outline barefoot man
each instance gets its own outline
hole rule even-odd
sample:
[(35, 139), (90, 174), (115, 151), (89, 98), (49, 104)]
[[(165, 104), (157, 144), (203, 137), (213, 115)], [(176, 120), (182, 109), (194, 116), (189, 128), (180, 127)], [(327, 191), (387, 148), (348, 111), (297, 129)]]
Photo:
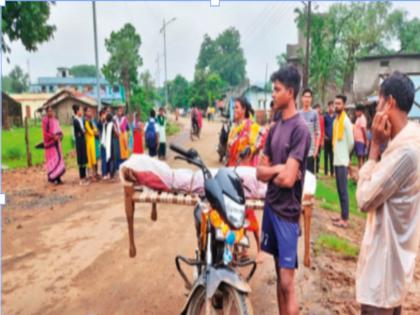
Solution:
[(264, 154), (257, 168), (257, 178), (261, 181), (268, 183), (262, 226), (262, 240), (261, 249), (274, 256), (277, 279), (277, 291), (279, 314), (284, 315), (298, 315), (299, 310), (294, 283), (295, 271), (298, 265), (297, 255), (298, 243), (298, 238), (300, 234), (299, 219), (301, 212), (301, 203), (306, 162), (311, 143), (310, 133), (303, 118), (298, 114), (295, 101), (300, 87), (300, 76), (296, 68), (292, 66), (287, 66), (274, 73), (271, 77), (273, 88), (272, 94), (274, 111), (282, 111), (282, 116), (269, 131), (266, 142)]

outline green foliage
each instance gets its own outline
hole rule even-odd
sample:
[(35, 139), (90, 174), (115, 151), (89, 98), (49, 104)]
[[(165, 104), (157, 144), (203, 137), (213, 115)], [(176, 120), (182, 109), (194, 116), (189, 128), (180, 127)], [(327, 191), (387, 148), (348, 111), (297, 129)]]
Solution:
[(130, 101), (130, 110), (140, 112), (140, 116), (143, 121), (147, 120), (150, 110), (155, 107), (155, 103), (158, 99), (158, 93), (155, 86), (150, 74), (148, 70), (140, 75), (139, 84), (134, 85), (133, 90)]
[(3, 85), (5, 91), (12, 93), (22, 93), (28, 91), (29, 87), (29, 75), (23, 72), (23, 71), (20, 67), (16, 65), (9, 74), (6, 78), (5, 82), (6, 86)]
[(96, 77), (96, 66), (92, 65), (74, 65), (76, 66), (72, 66), (69, 71), (71, 76), (78, 77)]
[(196, 67), (196, 76), (197, 72), (214, 73), (219, 75), (220, 79), (225, 82), (230, 86), (236, 86), (240, 84), (245, 80), (246, 74), (245, 65), (246, 67), (246, 62), (243, 51), (240, 45), (240, 35), (239, 31), (232, 27), (226, 30), (213, 40), (206, 34), (202, 43)]
[[(388, 48), (393, 40), (398, 39), (401, 47), (400, 52), (420, 52), (420, 21), (416, 18), (409, 22), (406, 11), (391, 11), (393, 5), (388, 1), (382, 2), (365, 2), (337, 3), (330, 6), (327, 12), (323, 13), (316, 12), (316, 7), (311, 17), (311, 40), (309, 70), (309, 84), (324, 103), (327, 89), (331, 87), (346, 92), (351, 92), (352, 84), (357, 58), (369, 55), (394, 53)], [(296, 9), (296, 23), (299, 29), (306, 35), (306, 9)], [(279, 64), (284, 63), (284, 55), (277, 58)], [(300, 57), (302, 64), (304, 55), (301, 51)]]
[[(25, 136), (25, 128), (14, 128), (8, 131), (2, 130), (2, 141), (1, 145), (3, 149), (2, 152), (2, 164), (5, 165), (10, 169), (27, 167)], [(39, 143), (43, 140), (42, 133), (42, 128), (39, 124), (36, 126), (29, 126), (29, 139), (33, 165), (39, 165), (45, 163), (44, 150), (40, 149), (35, 149), (35, 145)], [(73, 135), (72, 126), (68, 125), (61, 125), (64, 136), (62, 143), (63, 154), (67, 157), (69, 153), (73, 148), (72, 139)], [(70, 158), (65, 161), (67, 165), (74, 162), (75, 158)]]
[(169, 98), (169, 102), (174, 106), (179, 108), (182, 107), (184, 108), (188, 106), (189, 102), (190, 92), (190, 85), (188, 81), (182, 76), (181, 75), (177, 75), (174, 80), (168, 82)]
[(359, 249), (356, 245), (352, 244), (347, 240), (341, 238), (335, 235), (329, 234), (321, 234), (316, 241), (316, 248), (318, 249), (325, 248), (345, 255), (346, 256), (356, 258), (359, 253)]
[(196, 71), (194, 81), (192, 85), (191, 92), (190, 105), (195, 106), (204, 109), (208, 106), (213, 106), (215, 101), (221, 98), (223, 90), (224, 90), (225, 84), (217, 73), (211, 73), (204, 71)]
[(56, 27), (47, 23), (50, 13), (50, 3), (46, 2), (6, 2), (6, 6), (2, 8), (2, 48), (3, 52), (10, 53), (11, 51), (5, 40), (6, 35), (8, 39), (11, 42), (20, 40), (27, 51), (36, 51), (39, 44), (49, 40), (52, 37)]
[(279, 68), (281, 68), (286, 65), (287, 65), (287, 53), (282, 53), (282, 54), (276, 57), (277, 65), (278, 63)]
[(387, 22), (389, 26), (390, 30), (392, 36), (398, 40), (400, 44), (400, 52), (413, 53), (420, 53), (420, 21), (417, 17), (411, 20), (408, 20), (408, 12), (404, 10), (395, 10), (389, 17)]
[(23, 158), (23, 153), (21, 149), (20, 148), (12, 147), (11, 148), (7, 148), (5, 156), (6, 159), (13, 160), (17, 160)]
[(109, 38), (105, 39), (105, 46), (110, 56), (108, 62), (102, 67), (102, 71), (107, 80), (112, 84), (119, 83), (123, 85), (126, 93), (127, 102), (129, 103), (131, 99), (131, 86), (137, 83), (138, 73), (138, 69), (143, 63), (142, 59), (139, 53), (139, 49), (141, 44), (141, 38), (132, 24), (126, 23), (123, 28), (116, 32), (112, 32)]
[(180, 126), (176, 123), (169, 121), (168, 120), (166, 127), (166, 134), (169, 136), (171, 136), (176, 134), (180, 132), (181, 130)]
[(9, 93), (11, 93), (11, 79), (6, 75), (7, 76), (2, 76), (2, 91)]

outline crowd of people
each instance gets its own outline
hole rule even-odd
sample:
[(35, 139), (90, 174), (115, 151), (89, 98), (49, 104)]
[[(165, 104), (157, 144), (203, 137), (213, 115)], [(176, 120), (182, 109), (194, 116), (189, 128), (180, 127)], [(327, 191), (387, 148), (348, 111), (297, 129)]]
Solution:
[[(401, 306), (407, 293), (408, 286), (412, 281), (420, 238), (420, 130), (419, 124), (408, 121), (407, 115), (413, 105), (415, 89), (411, 80), (405, 75), (396, 72), (381, 83), (375, 117), (369, 125), (362, 106), (356, 106), (354, 124), (346, 111), (347, 96), (338, 95), (328, 103), (325, 115), (320, 105), (312, 106), (313, 92), (307, 88), (301, 92), (302, 111), (297, 110), (296, 100), (300, 90), (300, 74), (294, 66), (286, 66), (271, 75), (273, 86), (270, 121), (264, 128), (254, 121), (252, 107), (244, 97), (235, 99), (233, 121), (229, 132), (227, 148), (227, 166), (255, 166), (258, 180), (268, 184), (261, 230), (261, 242), (259, 236), (259, 224), (252, 209), (245, 210), (249, 224), (247, 230), (253, 232), (260, 250), (271, 254), (274, 258), (278, 283), (277, 290), (279, 313), (292, 315), (300, 313), (294, 284), (300, 228), (301, 203), (306, 169), (315, 174), (320, 172), (320, 154), (324, 150), (324, 176), (335, 176), (342, 216), (333, 219), (333, 225), (347, 229), (349, 217), (348, 173), (352, 152), (357, 156), (359, 172), (356, 195), (358, 207), (367, 214), (366, 228), (360, 251), (356, 279), (356, 299), (361, 304), (362, 314), (401, 314)], [(143, 138), (150, 155), (166, 158), (165, 110), (160, 107), (158, 117), (153, 109), (145, 126), (140, 122), (138, 114), (133, 115), (132, 122), (124, 115), (124, 110), (121, 106), (114, 117), (109, 109), (102, 109), (96, 122), (92, 110), (74, 106), (74, 133), (81, 185), (87, 183), (86, 166), (92, 182), (98, 179), (98, 159), (102, 162), (102, 179), (112, 178), (121, 163), (128, 158), (130, 152), (143, 153)], [(62, 132), (52, 110), (48, 108), (43, 123), (44, 144), (49, 181), (58, 184), (62, 183), (61, 178), (65, 171), (61, 148)], [(201, 130), (202, 116), (197, 108), (191, 110), (191, 125)]]
[[(413, 104), (415, 91), (413, 82), (405, 75), (395, 72), (381, 84), (375, 115), (369, 125), (363, 106), (356, 106), (354, 123), (346, 110), (347, 96), (337, 95), (334, 100), (328, 102), (327, 110), (324, 115), (320, 105), (312, 106), (313, 92), (307, 88), (301, 92), (302, 111), (297, 110), (296, 99), (300, 89), (300, 75), (294, 67), (287, 66), (274, 73), (271, 78), (273, 85), (273, 98), (270, 122), (264, 129), (252, 120), (252, 109), (244, 98), (235, 99), (234, 121), (229, 134), (227, 166), (241, 165), (256, 166), (258, 179), (268, 184), (262, 223), (261, 244), (257, 235), (259, 227), (252, 210), (247, 209), (247, 216), (254, 225), (253, 230), (257, 239), (258, 248), (274, 257), (278, 284), (277, 289), (279, 314), (299, 314), (299, 308), (294, 284), (295, 270), (297, 266), (297, 247), (300, 230), (299, 222), (304, 176), (306, 170), (316, 174), (320, 172), (320, 154), (324, 149), (324, 175), (335, 176), (342, 216), (333, 219), (333, 225), (347, 229), (349, 217), (348, 174), (352, 154), (356, 155), (359, 172), (356, 195), (358, 207), (367, 214), (366, 228), (360, 251), (356, 277), (356, 299), (361, 305), (361, 314), (399, 315), (408, 287), (412, 281), (420, 239), (420, 126), (408, 120), (407, 116)], [(247, 152), (246, 157), (242, 156), (241, 152)]]
[[(110, 107), (103, 107), (96, 118), (93, 111), (89, 106), (84, 108), (78, 105), (73, 105), (73, 135), (80, 181), (80, 185), (84, 185), (101, 180), (113, 180), (120, 165), (132, 154), (144, 154), (144, 142), (150, 156), (157, 156), (162, 159), (166, 159), (166, 132), (167, 120), (165, 116), (165, 109), (161, 107), (157, 116), (154, 108), (150, 112), (150, 117), (145, 125), (141, 122), (139, 112), (134, 112), (129, 120), (123, 106), (118, 107), (114, 116)], [(58, 119), (54, 117), (54, 112), (51, 107), (47, 107), (45, 115), (42, 121), (43, 139), (43, 147), (45, 151), (45, 157), (48, 181), (56, 185), (64, 183), (61, 178), (65, 172), (64, 158), (61, 146), (63, 136)], [(99, 163), (101, 167), (100, 174), (98, 168)]]

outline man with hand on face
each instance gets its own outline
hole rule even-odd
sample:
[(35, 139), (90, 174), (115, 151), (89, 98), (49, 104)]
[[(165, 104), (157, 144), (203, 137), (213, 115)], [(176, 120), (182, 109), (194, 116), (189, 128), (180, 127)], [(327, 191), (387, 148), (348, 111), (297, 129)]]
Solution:
[[(417, 123), (409, 122), (407, 116), (411, 109), (413, 104), (415, 92), (414, 84), (406, 75), (395, 72), (382, 83), (380, 90), (377, 111), (372, 124), (372, 141), (368, 160), (360, 171), (356, 195), (358, 204), (361, 210), (368, 213), (365, 232), (360, 251), (356, 279), (356, 297), (358, 302), (362, 304), (361, 313), (368, 315), (373, 314), (396, 315), (401, 314), (401, 306), (408, 291), (408, 286), (412, 281), (415, 268), (416, 257), (420, 242), (420, 127)], [(387, 144), (387, 148), (381, 155), (381, 146)]]
[(277, 279), (277, 292), (279, 313), (283, 315), (298, 315), (299, 310), (294, 283), (295, 270), (298, 264), (297, 257), (298, 238), (300, 234), (299, 221), (301, 210), (301, 203), (306, 165), (311, 140), (309, 131), (304, 120), (297, 111), (295, 102), (300, 86), (300, 76), (296, 68), (292, 66), (287, 66), (272, 74), (271, 79), (273, 86), (273, 107), (276, 112), (281, 111), (282, 115), (271, 128), (268, 134), (263, 155), (257, 168), (257, 179), (268, 183), (262, 226), (262, 240), (261, 249), (274, 256)]
[(309, 130), (311, 138), (311, 144), (310, 149), (308, 154), (307, 165), (307, 170), (315, 174), (315, 162), (319, 153), (319, 147), (320, 129), (318, 113), (314, 110), (312, 110), (312, 99), (313, 95), (312, 91), (307, 87), (302, 93), (301, 101), (303, 109), (299, 113), (304, 119)]

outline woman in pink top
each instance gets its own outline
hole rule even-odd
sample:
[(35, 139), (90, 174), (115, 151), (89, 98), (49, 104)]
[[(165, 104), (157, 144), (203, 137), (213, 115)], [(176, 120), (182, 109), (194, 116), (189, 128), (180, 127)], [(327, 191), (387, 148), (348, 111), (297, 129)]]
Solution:
[(358, 166), (360, 170), (365, 161), (365, 154), (367, 142), (367, 137), (366, 133), (367, 127), (367, 121), (365, 116), (363, 112), (363, 106), (359, 104), (356, 108), (356, 116), (357, 118), (354, 127), (354, 135), (355, 145), (354, 149), (358, 159)]

